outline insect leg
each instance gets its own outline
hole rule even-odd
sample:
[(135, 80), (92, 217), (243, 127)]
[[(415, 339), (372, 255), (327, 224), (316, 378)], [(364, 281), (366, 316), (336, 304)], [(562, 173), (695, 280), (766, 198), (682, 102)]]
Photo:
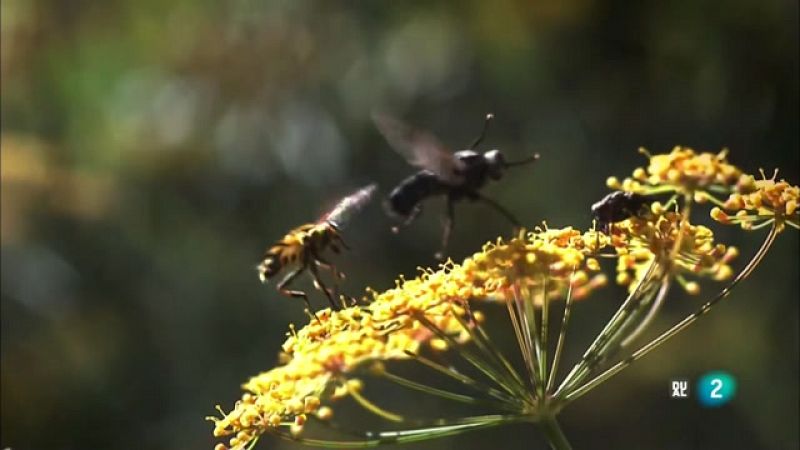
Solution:
[(441, 248), (435, 255), (435, 258), (440, 260), (444, 258), (445, 254), (454, 225), (454, 201), (449, 197), (447, 197), (446, 212), (444, 217), (443, 232)]
[(335, 239), (337, 243), (341, 245), (343, 249), (350, 250), (350, 247), (349, 247), (341, 236), (340, 234), (336, 234)]
[(318, 271), (316, 265), (309, 266), (312, 279), (317, 287), (324, 293), (328, 300), (331, 306), (332, 310), (340, 310), (341, 306), (337, 304), (332, 293), (332, 290), (327, 288), (321, 279)]
[(288, 274), (280, 281), (276, 287), (279, 292), (287, 296), (294, 298), (302, 298), (309, 312), (312, 311), (310, 303), (307, 295), (304, 291), (287, 289), (288, 285), (302, 273), (306, 267), (304, 266), (296, 269)]
[(406, 217), (400, 225), (392, 226), (391, 229), (392, 233), (396, 234), (400, 232), (401, 227), (404, 228), (412, 224), (416, 219), (419, 215), (421, 213), (422, 209), (420, 205), (416, 205), (412, 210), (410, 214)]
[(502, 215), (516, 227), (521, 228), (522, 226), (513, 214), (504, 207), (495, 201), (476, 192), (475, 194), (476, 198), (482, 201), (491, 207)]
[(314, 257), (314, 261), (317, 266), (327, 270), (331, 271), (334, 276), (339, 279), (345, 279), (345, 274), (337, 269), (333, 264), (319, 256), (315, 254)]
[[(339, 271), (333, 264), (328, 262), (322, 258), (315, 255), (315, 263), (318, 267), (326, 269), (331, 271), (336, 279), (340, 280), (344, 280), (347, 276), (343, 272)], [(341, 303), (345, 304), (350, 300), (354, 306), (357, 302), (355, 298), (344, 296), (339, 294), (339, 289), (338, 282), (334, 281), (334, 284), (332, 289), (335, 297), (340, 299)]]

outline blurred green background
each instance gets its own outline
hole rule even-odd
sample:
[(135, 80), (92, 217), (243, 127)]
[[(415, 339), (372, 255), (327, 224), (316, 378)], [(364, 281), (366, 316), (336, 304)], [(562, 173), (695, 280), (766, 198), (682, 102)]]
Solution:
[[(624, 176), (645, 162), (636, 147), (662, 152), (677, 144), (713, 151), (730, 146), (732, 161), (747, 170), (781, 168), (781, 174), (796, 185), (798, 178), (798, 3), (790, 0), (564, 1), (524, 2), (518, 0), (438, 2), (108, 0), (103, 2), (2, 0), (2, 446), (15, 449), (210, 449), (215, 441), (205, 417), (217, 402), (229, 409), (246, 378), (273, 366), (289, 322), (305, 323), (300, 306), (259, 283), (254, 268), (266, 245), (294, 226), (314, 219), (342, 195), (375, 180), (384, 193), (413, 170), (385, 144), (368, 119), (372, 108), (384, 108), (437, 133), (443, 141), (459, 149), (477, 136), (485, 112), (497, 115), (486, 144), (516, 159), (537, 151), (542, 155), (537, 165), (517, 169), (485, 190), (531, 224), (590, 226), (588, 206), (604, 194), (606, 175)], [(710, 316), (564, 411), (561, 424), (577, 449), (788, 449), (798, 444), (798, 237), (787, 231), (756, 273)], [(398, 274), (413, 274), (417, 265), (430, 265), (440, 234), (440, 202), (431, 202), (416, 225), (395, 236), (376, 202), (344, 232), (354, 250), (336, 259), (349, 276), (344, 288), (355, 295), (365, 287), (388, 288)], [(668, 380), (675, 377), (695, 378), (712, 369), (727, 370), (739, 379), (739, 396), (722, 410), (703, 409), (694, 402), (667, 399)], [(512, 426), (407, 447), (421, 449), (546, 448), (540, 434), (528, 426)], [(459, 260), (485, 241), (510, 232), (505, 221), (478, 204), (460, 206), (450, 254)], [(625, 290), (614, 287), (576, 307), (566, 362), (574, 361), (618, 304)], [(700, 303), (675, 291), (655, 328), (664, 328)], [(742, 263), (761, 237), (726, 228), (719, 238), (742, 248)], [(259, 448), (298, 449), (295, 444), (266, 439)]]

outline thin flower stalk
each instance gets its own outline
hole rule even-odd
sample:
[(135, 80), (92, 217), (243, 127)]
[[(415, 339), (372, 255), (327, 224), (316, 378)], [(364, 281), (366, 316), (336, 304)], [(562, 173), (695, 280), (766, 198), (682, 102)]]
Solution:
[(774, 226), (770, 231), (758, 251), (744, 269), (736, 276), (732, 282), (713, 298), (704, 304), (695, 312), (691, 314), (633, 353), (628, 357), (617, 363), (584, 385), (565, 396), (565, 400), (569, 402), (581, 397), (595, 387), (629, 366), (668, 340), (682, 331), (703, 316), (710, 312), (713, 307), (729, 295), (737, 284), (748, 277), (760, 263), (773, 243), (778, 233), (778, 227)]

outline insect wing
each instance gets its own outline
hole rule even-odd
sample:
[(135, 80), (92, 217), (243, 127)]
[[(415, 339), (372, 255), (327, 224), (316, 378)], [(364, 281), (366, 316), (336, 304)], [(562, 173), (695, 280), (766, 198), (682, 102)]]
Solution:
[(431, 171), (441, 180), (450, 184), (459, 184), (462, 180), (463, 162), (455, 158), (452, 152), (445, 147), (433, 134), (414, 128), (395, 118), (382, 113), (373, 113), (373, 119), (378, 129), (393, 149), (399, 153), (413, 166)]
[(377, 184), (371, 184), (342, 199), (332, 210), (323, 217), (323, 219), (334, 224), (336, 227), (340, 228), (345, 225), (353, 215), (355, 213), (363, 208), (370, 200), (373, 194), (377, 188)]

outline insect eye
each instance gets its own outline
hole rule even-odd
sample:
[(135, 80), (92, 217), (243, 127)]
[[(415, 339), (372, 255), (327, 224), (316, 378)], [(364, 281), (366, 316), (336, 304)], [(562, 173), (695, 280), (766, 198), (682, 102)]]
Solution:
[(494, 149), (485, 153), (485, 157), (490, 164), (497, 165), (505, 165), (505, 159), (502, 153), (498, 149)]

